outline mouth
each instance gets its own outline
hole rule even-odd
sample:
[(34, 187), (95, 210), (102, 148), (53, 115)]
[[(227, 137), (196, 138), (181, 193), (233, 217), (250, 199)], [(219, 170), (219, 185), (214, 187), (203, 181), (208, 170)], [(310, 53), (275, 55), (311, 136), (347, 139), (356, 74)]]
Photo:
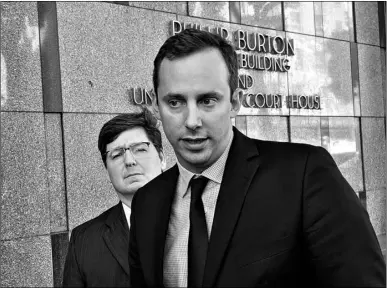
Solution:
[(182, 138), (182, 142), (185, 143), (183, 144), (189, 148), (194, 149), (199, 149), (203, 148), (205, 144), (208, 139), (209, 138), (195, 137), (197, 138), (189, 137), (184, 137), (186, 138)]
[(186, 143), (198, 144), (203, 142), (208, 138), (192, 138), (186, 137), (188, 138), (184, 138), (181, 140), (188, 142)]
[(139, 176), (142, 174), (140, 173), (133, 173), (128, 175), (124, 178), (129, 178), (135, 176)]

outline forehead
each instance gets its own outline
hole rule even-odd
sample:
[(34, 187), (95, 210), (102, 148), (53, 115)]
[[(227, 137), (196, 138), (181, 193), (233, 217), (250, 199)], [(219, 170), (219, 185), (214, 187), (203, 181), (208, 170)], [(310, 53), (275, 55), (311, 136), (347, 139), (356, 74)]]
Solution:
[(159, 83), (158, 92), (163, 91), (168, 93), (171, 92), (180, 92), (178, 91), (164, 91), (171, 89), (187, 88), (189, 87), (192, 89), (200, 87), (213, 88), (226, 85), (228, 86), (228, 69), (225, 61), (220, 51), (215, 48), (208, 48), (184, 57), (171, 60), (164, 58), (160, 64), (159, 75)]
[(124, 131), (119, 134), (117, 138), (106, 146), (106, 150), (108, 150), (112, 148), (129, 144), (138, 142), (149, 141), (149, 139), (143, 127), (136, 127), (135, 128), (131, 128)]

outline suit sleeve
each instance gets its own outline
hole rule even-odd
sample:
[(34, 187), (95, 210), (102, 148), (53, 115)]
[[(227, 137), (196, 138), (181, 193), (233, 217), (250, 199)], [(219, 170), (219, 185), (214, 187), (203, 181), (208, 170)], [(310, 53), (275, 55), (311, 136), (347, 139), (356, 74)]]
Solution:
[(131, 287), (146, 287), (146, 285), (140, 260), (136, 236), (137, 229), (136, 216), (136, 199), (137, 199), (136, 195), (138, 195), (138, 190), (132, 200), (131, 209), (132, 209), (131, 213), (130, 222), (130, 229), (129, 252), (129, 262), (131, 279)]
[(65, 264), (63, 276), (63, 287), (86, 287), (86, 286), (79, 268), (76, 251), (76, 241), (79, 237), (78, 236), (77, 229), (74, 229), (71, 235), (68, 251), (67, 256), (65, 262)]
[(309, 152), (304, 174), (303, 189), (303, 229), (308, 255), (318, 282), (324, 287), (341, 286), (348, 286), (385, 287), (386, 279), (386, 267), (376, 235), (372, 226), (367, 212), (360, 202), (355, 192), (343, 177), (331, 155), (324, 148), (316, 147)]

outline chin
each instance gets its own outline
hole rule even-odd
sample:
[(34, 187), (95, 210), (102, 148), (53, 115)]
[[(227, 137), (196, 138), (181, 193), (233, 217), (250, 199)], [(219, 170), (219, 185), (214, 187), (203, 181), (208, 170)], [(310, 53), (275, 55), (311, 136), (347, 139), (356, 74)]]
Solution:
[(208, 164), (210, 160), (210, 157), (205, 157), (201, 155), (199, 158), (197, 154), (196, 157), (191, 155), (188, 155), (188, 157), (183, 157), (184, 161), (190, 166), (197, 169), (201, 169), (200, 170), (204, 168), (204, 169), (208, 168), (209, 165)]
[(130, 187), (131, 194), (132, 193), (134, 194), (135, 192), (146, 184), (145, 181), (139, 181), (141, 182), (136, 182), (131, 184)]
[(208, 162), (211, 157), (211, 155), (210, 151), (200, 151), (202, 152), (194, 153), (186, 153), (185, 157), (184, 157), (186, 160), (187, 161), (194, 164), (203, 164), (207, 162)]

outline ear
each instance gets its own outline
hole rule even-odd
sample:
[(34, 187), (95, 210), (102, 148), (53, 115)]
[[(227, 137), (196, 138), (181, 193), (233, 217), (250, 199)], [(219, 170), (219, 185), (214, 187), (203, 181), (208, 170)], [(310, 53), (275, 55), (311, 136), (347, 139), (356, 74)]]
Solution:
[(162, 150), (161, 152), (160, 150), (159, 155), (161, 162), (161, 170), (163, 173), (166, 169), (166, 159)]
[(241, 101), (243, 93), (243, 91), (241, 88), (237, 88), (231, 96), (231, 112), (230, 116), (231, 118), (235, 118), (238, 114), (241, 106)]
[(157, 98), (157, 96), (154, 90), (152, 88), (151, 92), (152, 102), (152, 107), (153, 113), (158, 120), (162, 120), (160, 118), (159, 108)]

